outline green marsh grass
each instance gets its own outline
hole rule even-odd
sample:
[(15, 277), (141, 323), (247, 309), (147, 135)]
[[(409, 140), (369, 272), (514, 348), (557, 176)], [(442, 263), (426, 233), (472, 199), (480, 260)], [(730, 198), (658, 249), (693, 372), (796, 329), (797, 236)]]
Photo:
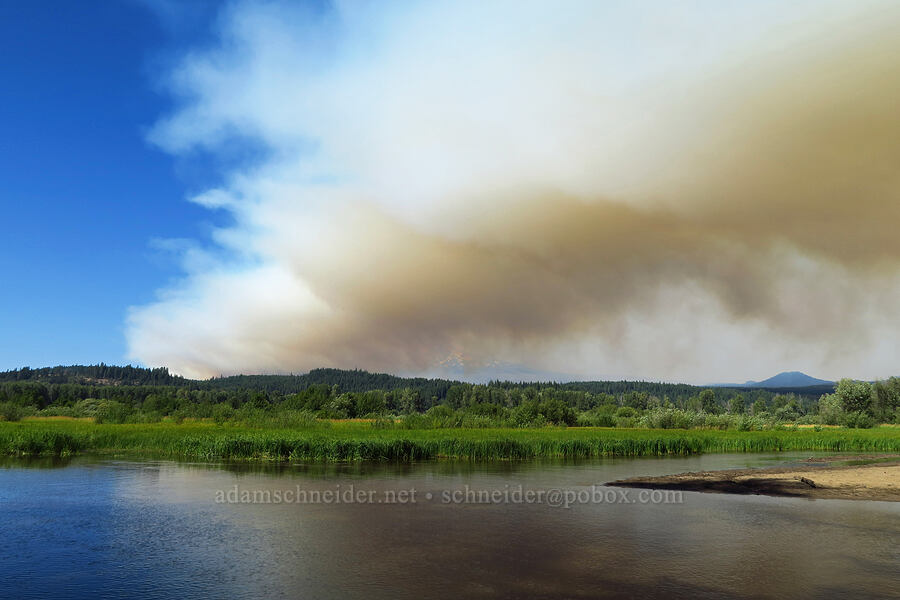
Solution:
[(0, 456), (68, 456), (77, 454), (150, 456), (202, 460), (315, 461), (413, 461), (443, 458), (479, 460), (548, 458), (586, 458), (608, 456), (650, 456), (683, 455), (716, 452), (827, 451), (840, 452), (900, 452), (900, 429), (886, 427), (867, 430), (842, 429), (783, 431), (739, 431), (578, 428), (506, 429), (377, 429), (367, 423), (337, 422), (328, 427), (311, 427), (303, 429), (258, 428), (207, 423), (102, 424), (74, 421), (25, 421), (13, 423), (0, 422)]

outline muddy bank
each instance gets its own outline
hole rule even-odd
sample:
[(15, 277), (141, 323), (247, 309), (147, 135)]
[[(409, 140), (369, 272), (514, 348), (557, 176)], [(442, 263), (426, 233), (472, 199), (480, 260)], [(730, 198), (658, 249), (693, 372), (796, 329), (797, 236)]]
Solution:
[(795, 467), (786, 467), (697, 472), (655, 477), (639, 477), (611, 482), (606, 485), (624, 487), (666, 489), (715, 493), (748, 494), (809, 498), (814, 499), (836, 499), (900, 501), (900, 456), (866, 456), (830, 457), (822, 459), (811, 459)]

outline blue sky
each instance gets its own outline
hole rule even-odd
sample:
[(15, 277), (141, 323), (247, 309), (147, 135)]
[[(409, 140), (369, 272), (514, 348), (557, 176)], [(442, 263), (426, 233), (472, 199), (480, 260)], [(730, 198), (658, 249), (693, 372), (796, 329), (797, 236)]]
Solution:
[(571, 0), (561, 9), (551, 2), (437, 0), (393, 2), (108, 0), (92, 2), (0, 2), (0, 270), (0, 368), (100, 362), (164, 366), (190, 377), (256, 372), (299, 372), (323, 366), (412, 374), (558, 373), (581, 379), (644, 379), (697, 382), (759, 380), (786, 369), (826, 378), (893, 376), (900, 351), (900, 274), (897, 88), (883, 74), (897, 72), (900, 11), (891, 0), (644, 3)]
[(159, 70), (184, 40), (194, 42), (207, 34), (212, 7), (199, 4), (179, 22), (163, 20), (141, 3), (114, 0), (106, 2), (7, 2), (0, 4), (0, 199), (4, 223), (0, 241), (0, 269), (5, 277), (0, 298), (0, 369), (74, 363), (124, 363), (126, 351), (122, 330), (127, 307), (151, 301), (156, 291), (179, 272), (172, 260), (152, 246), (156, 238), (203, 238), (217, 215), (185, 201), (185, 195), (216, 178), (215, 170), (201, 160), (173, 159), (145, 141), (146, 130), (172, 103), (157, 85)]

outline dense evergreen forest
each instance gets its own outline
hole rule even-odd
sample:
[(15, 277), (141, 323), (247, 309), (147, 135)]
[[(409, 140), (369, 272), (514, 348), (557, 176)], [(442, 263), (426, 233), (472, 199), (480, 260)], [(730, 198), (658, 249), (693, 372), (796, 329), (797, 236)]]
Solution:
[[(577, 396), (565, 392), (583, 392), (592, 396), (637, 394), (668, 399), (674, 403), (685, 402), (705, 389), (694, 385), (636, 381), (534, 382), (497, 381), (482, 385), (443, 379), (411, 378), (364, 371), (321, 368), (299, 375), (239, 375), (201, 380), (193, 380), (170, 374), (167, 368), (150, 369), (130, 366), (100, 365), (56, 366), (36, 369), (24, 368), (0, 373), (0, 399), (12, 401), (11, 393), (18, 395), (14, 390), (30, 390), (28, 403), (43, 407), (91, 397), (141, 402), (149, 394), (161, 394), (179, 397), (191, 396), (199, 399), (258, 397), (262, 393), (268, 401), (303, 392), (314, 386), (326, 386), (335, 393), (391, 392), (401, 390), (415, 393), (425, 409), (450, 399), (450, 403), (467, 391), (490, 403), (525, 390), (552, 390), (570, 399), (575, 406)], [(816, 400), (824, 393), (833, 392), (833, 386), (816, 386), (809, 388), (772, 389), (762, 388), (712, 388), (717, 402), (723, 406), (733, 395), (740, 394), (751, 403), (757, 400), (770, 401), (777, 393), (791, 393), (807, 401)], [(178, 393), (180, 389), (203, 394)]]
[(475, 384), (441, 379), (407, 378), (358, 370), (316, 369), (302, 375), (242, 375), (195, 381), (170, 374), (166, 368), (151, 369), (102, 365), (61, 366), (36, 369), (24, 368), (0, 373), (0, 418), (10, 420), (29, 415), (89, 416), (112, 422), (155, 420), (165, 417), (231, 419), (237, 411), (295, 411), (321, 418), (349, 418), (430, 414), (482, 420), (495, 422), (527, 424), (542, 423), (628, 426), (649, 415), (663, 415), (674, 422), (706, 423), (717, 415), (765, 417), (782, 421), (796, 421), (832, 412), (837, 416), (831, 419), (863, 421), (893, 421), (900, 389), (900, 379), (865, 385), (870, 402), (850, 400), (829, 404), (833, 385), (784, 390), (759, 388), (705, 388), (684, 384), (618, 381), (528, 383), (503, 381)]

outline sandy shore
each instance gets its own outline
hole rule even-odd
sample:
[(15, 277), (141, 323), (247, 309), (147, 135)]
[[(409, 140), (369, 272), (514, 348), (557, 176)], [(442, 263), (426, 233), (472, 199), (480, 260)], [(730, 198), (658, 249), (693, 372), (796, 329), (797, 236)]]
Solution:
[[(866, 457), (850, 456), (821, 459), (810, 459), (800, 466), (791, 468), (767, 468), (698, 472), (656, 477), (639, 477), (607, 483), (612, 486), (682, 490), (715, 493), (754, 494), (822, 499), (836, 499), (900, 501), (900, 456), (880, 457), (870, 456)], [(868, 464), (839, 464), (851, 460), (879, 460)]]

